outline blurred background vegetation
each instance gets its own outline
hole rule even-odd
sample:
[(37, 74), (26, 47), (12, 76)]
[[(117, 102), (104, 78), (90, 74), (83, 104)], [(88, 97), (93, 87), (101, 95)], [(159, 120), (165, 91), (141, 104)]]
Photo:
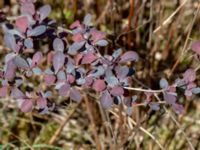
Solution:
[[(64, 150), (73, 149), (82, 150), (99, 149), (148, 150), (155, 150), (159, 149), (176, 150), (200, 149), (200, 103), (199, 96), (193, 98), (193, 100), (187, 100), (183, 97), (179, 97), (178, 102), (184, 104), (185, 109), (185, 113), (179, 116), (175, 115), (171, 108), (167, 107), (167, 110), (162, 108), (157, 112), (152, 111), (143, 105), (134, 107), (131, 117), (127, 117), (124, 106), (116, 106), (109, 110), (104, 110), (99, 106), (98, 101), (99, 94), (88, 92), (87, 97), (82, 103), (78, 105), (60, 97), (55, 97), (56, 110), (47, 115), (40, 115), (36, 112), (28, 113), (21, 113), (14, 102), (8, 98), (0, 99), (0, 149), (42, 149)], [(53, 10), (49, 18), (56, 19), (61, 26), (68, 28), (71, 23), (78, 19), (82, 20), (86, 13), (92, 13), (94, 25), (99, 29), (106, 32), (109, 46), (101, 52), (110, 54), (117, 48), (121, 47), (125, 50), (133, 50), (139, 53), (140, 57), (140, 61), (135, 65), (137, 71), (134, 77), (133, 87), (137, 87), (141, 86), (140, 82), (154, 89), (159, 89), (159, 78), (166, 77), (171, 83), (178, 77), (189, 67), (197, 67), (200, 62), (192, 59), (194, 54), (190, 50), (190, 45), (192, 41), (200, 39), (199, 33), (200, 29), (200, 13), (198, 13), (200, 6), (199, 0), (37, 0), (36, 7), (38, 8), (44, 4), (50, 4)], [(19, 3), (15, 0), (0, 0), (0, 8), (10, 16), (14, 16), (19, 14)], [(0, 31), (0, 53), (1, 63), (5, 54), (5, 50), (2, 31)], [(197, 73), (198, 85), (200, 81), (199, 70)], [(145, 99), (142, 95), (138, 95), (141, 102)]]

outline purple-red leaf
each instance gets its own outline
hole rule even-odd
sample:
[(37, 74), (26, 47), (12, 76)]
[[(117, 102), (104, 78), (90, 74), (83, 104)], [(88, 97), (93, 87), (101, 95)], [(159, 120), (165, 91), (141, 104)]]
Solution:
[(105, 81), (100, 79), (96, 79), (98, 80), (94, 81), (93, 85), (93, 89), (94, 89), (98, 92), (99, 92), (103, 91), (106, 87)]
[(176, 96), (170, 93), (164, 93), (164, 100), (169, 104), (174, 104), (176, 101)]
[(90, 34), (91, 32), (93, 42), (95, 43), (100, 40), (104, 38), (105, 38), (106, 34), (103, 32), (99, 31), (95, 29), (91, 30)]
[(53, 47), (55, 51), (59, 51), (63, 52), (64, 50), (64, 44), (62, 40), (58, 38), (55, 38), (53, 42)]
[(70, 98), (75, 101), (78, 102), (80, 102), (82, 99), (81, 93), (77, 90), (73, 88), (70, 90)]
[(175, 113), (179, 114), (183, 114), (184, 112), (184, 107), (182, 105), (178, 104), (176, 104), (176, 103), (172, 105), (172, 107)]
[(14, 79), (16, 72), (16, 67), (11, 59), (7, 64), (6, 70), (5, 73), (5, 78), (9, 80), (10, 81), (12, 81)]
[(125, 52), (121, 57), (121, 58), (120, 62), (123, 63), (129, 61), (137, 61), (139, 58), (138, 54), (136, 52), (132, 51), (127, 51), (129, 52)]
[(63, 66), (65, 61), (65, 55), (61, 52), (56, 52), (53, 57), (53, 66), (56, 74)]
[(191, 69), (187, 69), (184, 74), (183, 77), (186, 82), (192, 82), (196, 79), (196, 75), (195, 70), (190, 68)]
[(42, 62), (43, 56), (42, 52), (39, 51), (37, 52), (33, 55), (31, 67), (34, 67), (38, 65)]
[(70, 89), (70, 85), (67, 83), (63, 85), (59, 90), (59, 95), (62, 96), (66, 96), (68, 92)]
[(89, 64), (96, 60), (97, 59), (97, 55), (96, 57), (93, 53), (87, 53), (87, 54), (83, 56), (81, 63), (82, 64)]
[(200, 55), (200, 41), (196, 41), (192, 43), (191, 48), (191, 49), (199, 55)]
[(69, 74), (67, 76), (67, 83), (68, 81), (71, 85), (75, 80), (75, 77), (73, 75)]
[(70, 29), (73, 29), (81, 26), (80, 21), (78, 20), (76, 21), (70, 25)]
[(51, 85), (55, 83), (56, 77), (55, 76), (50, 74), (46, 74), (44, 77), (45, 82), (47, 85)]
[(110, 108), (112, 106), (113, 102), (113, 100), (109, 92), (107, 90), (104, 92), (103, 93), (100, 99), (101, 106), (104, 108)]
[(25, 98), (24, 92), (23, 94), (21, 90), (20, 90), (16, 87), (15, 87), (11, 90), (11, 94), (10, 94), (12, 98), (16, 99), (20, 99)]
[(83, 35), (79, 33), (74, 35), (73, 36), (72, 38), (74, 42), (80, 42), (84, 40), (83, 36), (81, 36)]
[(23, 3), (22, 2), (21, 11), (22, 14), (27, 14), (34, 15), (35, 13), (35, 8), (34, 4), (27, 2)]
[(5, 97), (7, 95), (8, 87), (9, 86), (4, 86), (0, 88), (0, 97)]
[(36, 102), (37, 106), (41, 109), (45, 108), (47, 105), (47, 100), (44, 98), (41, 97), (37, 99)]
[(21, 32), (25, 33), (27, 28), (28, 28), (28, 18), (25, 16), (24, 16), (17, 18), (15, 25), (16, 25), (16, 26)]
[(119, 86), (115, 86), (115, 88), (114, 86), (110, 92), (113, 96), (120, 96), (124, 94), (124, 89), (123, 88)]
[(20, 110), (23, 112), (28, 112), (32, 111), (33, 107), (33, 103), (32, 100), (28, 99), (25, 99), (22, 103)]

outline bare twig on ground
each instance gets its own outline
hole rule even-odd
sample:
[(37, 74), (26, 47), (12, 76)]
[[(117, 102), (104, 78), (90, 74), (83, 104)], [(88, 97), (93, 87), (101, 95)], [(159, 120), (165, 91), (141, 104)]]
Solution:
[(186, 3), (188, 0), (184, 0), (182, 4), (168, 17), (160, 26), (156, 28), (153, 32), (154, 33), (158, 32), (161, 28), (169, 23), (170, 23), (171, 19), (175, 16)]
[(184, 55), (187, 49), (188, 44), (192, 30), (194, 24), (196, 20), (200, 9), (200, 5), (198, 5), (198, 7), (196, 11), (195, 15), (190, 23), (190, 28), (185, 41), (183, 49), (182, 48), (181, 54), (176, 61), (173, 66), (170, 72), (169, 77), (171, 76), (179, 63)]
[(102, 148), (101, 143), (99, 139), (95, 123), (93, 115), (92, 116), (91, 106), (89, 102), (88, 97), (87, 95), (84, 95), (84, 99), (86, 104), (88, 115), (91, 122), (92, 128), (92, 129), (94, 136), (96, 144), (96, 146), (97, 150), (101, 150)]
[(49, 141), (49, 144), (53, 144), (57, 139), (60, 134), (67, 123), (72, 116), (75, 112), (77, 108), (78, 108), (81, 103), (77, 103), (75, 107), (73, 109), (69, 114), (61, 125), (56, 131)]

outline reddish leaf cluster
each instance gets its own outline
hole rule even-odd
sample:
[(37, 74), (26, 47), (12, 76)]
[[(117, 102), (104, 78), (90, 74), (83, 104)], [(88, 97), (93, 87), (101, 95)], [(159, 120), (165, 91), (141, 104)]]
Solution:
[[(104, 47), (108, 45), (105, 33), (98, 30), (91, 25), (92, 17), (89, 13), (84, 18), (83, 22), (78, 21), (78, 20), (71, 24), (70, 28), (70, 32), (58, 30), (58, 26), (55, 21), (48, 18), (48, 17), (51, 12), (51, 7), (46, 5), (36, 10), (34, 4), (37, 0), (20, 0), (20, 5), (21, 15), (17, 17), (14, 24), (10, 24), (8, 21), (2, 25), (5, 34), (4, 37), (5, 45), (10, 49), (9, 53), (5, 55), (5, 63), (4, 67), (0, 73), (1, 84), (0, 93), (0, 97), (4, 97), (8, 94), (19, 103), (21, 111), (26, 112), (30, 112), (35, 108), (39, 110), (40, 113), (46, 113), (54, 108), (54, 105), (49, 107), (49, 100), (52, 96), (52, 92), (57, 91), (58, 95), (63, 97), (68, 96), (74, 101), (79, 102), (82, 100), (82, 94), (80, 89), (92, 89), (101, 94), (100, 103), (104, 108), (108, 108), (115, 104), (120, 104), (124, 99), (124, 103), (128, 106), (128, 110), (130, 114), (133, 103), (137, 100), (137, 96), (131, 96), (125, 87), (130, 87), (132, 83), (131, 77), (135, 72), (134, 68), (128, 67), (127, 62), (134, 62), (138, 61), (139, 57), (137, 53), (133, 51), (126, 51), (125, 53), (120, 49), (115, 50), (112, 55), (102, 55), (99, 51), (99, 47)], [(182, 106), (176, 103), (176, 88), (180, 87), (185, 90), (185, 94), (188, 98), (193, 94), (198, 94), (200, 91), (193, 82), (196, 78), (194, 70), (190, 69), (185, 72), (184, 77), (171, 86), (169, 86), (167, 81), (163, 78), (160, 82), (160, 86), (164, 89), (163, 94), (164, 99), (168, 104), (172, 105), (175, 112), (180, 113), (182, 112)], [(157, 110), (160, 108), (158, 103), (154, 102), (151, 100), (153, 93), (146, 92), (146, 101), (152, 110)], [(42, 88), (30, 87), (26, 82), (35, 78), (39, 85), (44, 84), (47, 90), (42, 91)], [(45, 51), (37, 47), (41, 44), (40, 41), (48, 41), (53, 50)], [(193, 45), (194, 51), (199, 52), (199, 43)], [(69, 42), (70, 35), (73, 43)]]

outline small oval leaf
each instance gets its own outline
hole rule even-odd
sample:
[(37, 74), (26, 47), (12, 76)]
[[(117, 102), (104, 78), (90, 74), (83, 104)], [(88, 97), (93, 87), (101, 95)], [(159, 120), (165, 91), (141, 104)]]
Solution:
[(16, 56), (13, 60), (13, 62), (18, 68), (27, 69), (29, 68), (29, 65), (27, 61), (23, 58), (19, 56)]
[(53, 42), (53, 47), (55, 51), (59, 51), (63, 52), (64, 50), (64, 44), (62, 40), (58, 38), (55, 38)]
[(56, 52), (53, 57), (53, 65), (56, 75), (57, 73), (63, 66), (65, 62), (65, 55), (61, 52)]
[(104, 108), (106, 108), (106, 109), (111, 107), (113, 103), (113, 100), (109, 92), (107, 91), (103, 92), (103, 93), (100, 99), (101, 106)]
[(137, 53), (133, 51), (127, 51), (129, 52), (125, 52), (121, 57), (120, 63), (123, 63), (129, 61), (138, 61), (139, 57)]
[(25, 99), (22, 103), (21, 108), (20, 108), (22, 112), (28, 112), (32, 111), (33, 107), (33, 103), (32, 100), (28, 99)]
[(83, 56), (81, 63), (82, 64), (89, 64), (96, 60), (97, 59), (97, 55), (96, 57), (93, 53), (87, 53), (87, 54)]
[(96, 80), (95, 80), (93, 84), (93, 88), (98, 92), (100, 92), (104, 90), (106, 88), (106, 84), (105, 84), (104, 80), (98, 79)]
[(40, 21), (41, 21), (47, 18), (48, 16), (51, 12), (51, 6), (49, 5), (44, 5), (46, 6), (42, 6), (39, 10), (40, 16)]
[(70, 90), (70, 98), (75, 101), (78, 102), (80, 102), (82, 99), (81, 93), (77, 90), (73, 88)]
[(38, 36), (43, 34), (43, 32), (44, 34), (46, 30), (46, 26), (44, 25), (40, 25), (38, 26), (33, 29), (28, 31), (27, 34), (29, 36)]

